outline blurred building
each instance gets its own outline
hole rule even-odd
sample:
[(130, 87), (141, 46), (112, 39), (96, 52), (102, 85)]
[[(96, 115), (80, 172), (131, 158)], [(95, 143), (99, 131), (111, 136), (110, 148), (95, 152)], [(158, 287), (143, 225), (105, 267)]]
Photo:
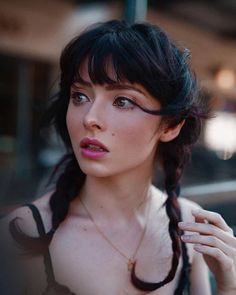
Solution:
[[(31, 200), (35, 197), (39, 183), (44, 182), (51, 168), (58, 160), (63, 153), (63, 148), (53, 133), (40, 135), (40, 122), (49, 97), (56, 92), (59, 72), (58, 67), (58, 61), (61, 51), (68, 41), (82, 30), (89, 24), (114, 18), (123, 18), (128, 6), (142, 2), (142, 9), (138, 15), (146, 15), (147, 20), (157, 24), (164, 28), (181, 46), (186, 47), (191, 51), (192, 59), (192, 65), (201, 81), (203, 95), (212, 102), (217, 116), (204, 126), (204, 131), (198, 144), (194, 149), (191, 163), (187, 167), (184, 177), (182, 194), (196, 201), (205, 207), (220, 212), (232, 226), (236, 224), (235, 210), (236, 206), (236, 25), (235, 17), (236, 7), (234, 0), (176, 1), (168, 0), (154, 1), (88, 1), (44, 0), (40, 1), (32, 0), (0, 0), (0, 158), (0, 201), (7, 206), (19, 202)], [(148, 4), (147, 9), (144, 14), (145, 4)]]
[(88, 25), (92, 23), (120, 17), (117, 4), (95, 3), (79, 4), (74, 1), (47, 0), (39, 1), (33, 0), (11, 1), (0, 1), (0, 105), (0, 188), (0, 200), (5, 204), (19, 202), (30, 199), (34, 196), (39, 180), (44, 178), (51, 166), (55, 164), (64, 151), (52, 133), (42, 136), (39, 131), (43, 112), (50, 97), (56, 93), (59, 73), (58, 64), (60, 54), (64, 46), (76, 35)]

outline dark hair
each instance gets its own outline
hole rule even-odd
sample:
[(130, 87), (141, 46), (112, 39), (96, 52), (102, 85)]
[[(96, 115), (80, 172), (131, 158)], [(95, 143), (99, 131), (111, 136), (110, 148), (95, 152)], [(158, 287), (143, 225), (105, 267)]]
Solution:
[[(40, 238), (45, 250), (50, 242), (54, 232), (66, 217), (70, 203), (77, 195), (84, 183), (86, 176), (80, 168), (73, 153), (66, 123), (66, 115), (70, 94), (70, 88), (74, 81), (84, 81), (80, 75), (79, 70), (83, 62), (87, 59), (89, 76), (93, 83), (102, 84), (106, 83), (110, 84), (125, 81), (141, 84), (147, 91), (161, 103), (161, 111), (143, 110), (155, 115), (163, 115), (163, 120), (173, 127), (184, 120), (184, 124), (179, 135), (173, 141), (159, 143), (157, 158), (163, 168), (165, 175), (165, 188), (168, 196), (165, 203), (166, 211), (169, 218), (169, 232), (172, 242), (173, 255), (171, 268), (165, 279), (158, 283), (149, 283), (139, 280), (135, 274), (135, 265), (132, 271), (132, 280), (134, 285), (141, 290), (152, 291), (169, 282), (174, 278), (178, 265), (181, 249), (181, 245), (179, 240), (178, 223), (181, 219), (180, 208), (177, 199), (179, 192), (179, 182), (185, 165), (189, 158), (192, 145), (196, 142), (200, 134), (202, 118), (208, 117), (208, 110), (202, 105), (196, 80), (188, 64), (189, 54), (187, 50), (182, 50), (175, 45), (163, 30), (156, 26), (148, 23), (129, 24), (123, 21), (114, 20), (92, 26), (70, 42), (63, 51), (60, 60), (61, 74), (59, 94), (49, 107), (47, 121), (53, 123), (68, 150), (68, 154), (63, 161), (64, 169), (57, 181), (55, 190), (50, 199), (50, 205), (52, 212), (52, 230), (46, 234), (45, 238)], [(112, 62), (116, 75), (115, 81), (107, 74), (107, 61)], [(11, 223), (11, 231), (16, 236), (16, 229), (15, 223)], [(38, 239), (27, 237), (34, 244), (39, 244)]]

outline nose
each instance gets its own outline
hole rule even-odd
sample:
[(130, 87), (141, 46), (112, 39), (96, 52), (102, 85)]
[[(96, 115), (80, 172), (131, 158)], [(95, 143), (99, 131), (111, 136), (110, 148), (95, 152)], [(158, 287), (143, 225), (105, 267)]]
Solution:
[(100, 131), (105, 130), (105, 123), (104, 118), (105, 118), (104, 114), (105, 110), (104, 106), (96, 99), (90, 106), (88, 110), (83, 119), (83, 123), (84, 127), (88, 130), (95, 131)]

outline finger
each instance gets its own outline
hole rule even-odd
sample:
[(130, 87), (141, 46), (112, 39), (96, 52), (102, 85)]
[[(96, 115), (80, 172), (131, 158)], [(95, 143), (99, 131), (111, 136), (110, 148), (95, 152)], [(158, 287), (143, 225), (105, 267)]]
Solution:
[(194, 244), (194, 248), (196, 251), (206, 255), (208, 255), (214, 258), (220, 262), (222, 268), (226, 271), (232, 270), (233, 266), (234, 268), (234, 263), (232, 259), (223, 253), (220, 249), (211, 247), (209, 246), (196, 244), (195, 246)]
[(223, 253), (227, 255), (227, 256), (234, 257), (236, 256), (236, 249), (226, 244), (215, 236), (210, 236), (195, 234), (191, 234), (193, 235), (185, 235), (181, 236), (181, 239), (185, 242), (195, 244), (199, 244), (214, 247), (220, 249)]
[(193, 216), (195, 217), (195, 222), (203, 223), (207, 223), (207, 221), (203, 218), (197, 216)]
[(193, 208), (192, 213), (197, 219), (206, 220), (210, 223), (214, 225), (231, 234), (232, 234), (232, 230), (227, 224), (223, 218), (219, 213), (206, 210), (202, 209), (194, 209)]
[(227, 232), (226, 232), (219, 228), (214, 225), (210, 224), (203, 223), (187, 222), (179, 222), (178, 225), (181, 230), (193, 232), (198, 233), (202, 235), (210, 235), (214, 236), (218, 238), (227, 244), (233, 246), (231, 247), (236, 247), (236, 238)]

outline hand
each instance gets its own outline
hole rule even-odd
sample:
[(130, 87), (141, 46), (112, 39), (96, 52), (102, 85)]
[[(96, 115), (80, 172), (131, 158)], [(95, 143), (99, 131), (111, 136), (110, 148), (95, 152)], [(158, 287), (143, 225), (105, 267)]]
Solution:
[(202, 209), (195, 209), (191, 211), (195, 218), (195, 222), (179, 222), (179, 228), (185, 231), (189, 231), (194, 233), (187, 235), (185, 234), (180, 238), (185, 242), (194, 244), (194, 248), (197, 252), (202, 253), (203, 257), (209, 268), (215, 276), (217, 282), (218, 294), (236, 294), (236, 238), (234, 237), (232, 229), (228, 226), (220, 214)]

